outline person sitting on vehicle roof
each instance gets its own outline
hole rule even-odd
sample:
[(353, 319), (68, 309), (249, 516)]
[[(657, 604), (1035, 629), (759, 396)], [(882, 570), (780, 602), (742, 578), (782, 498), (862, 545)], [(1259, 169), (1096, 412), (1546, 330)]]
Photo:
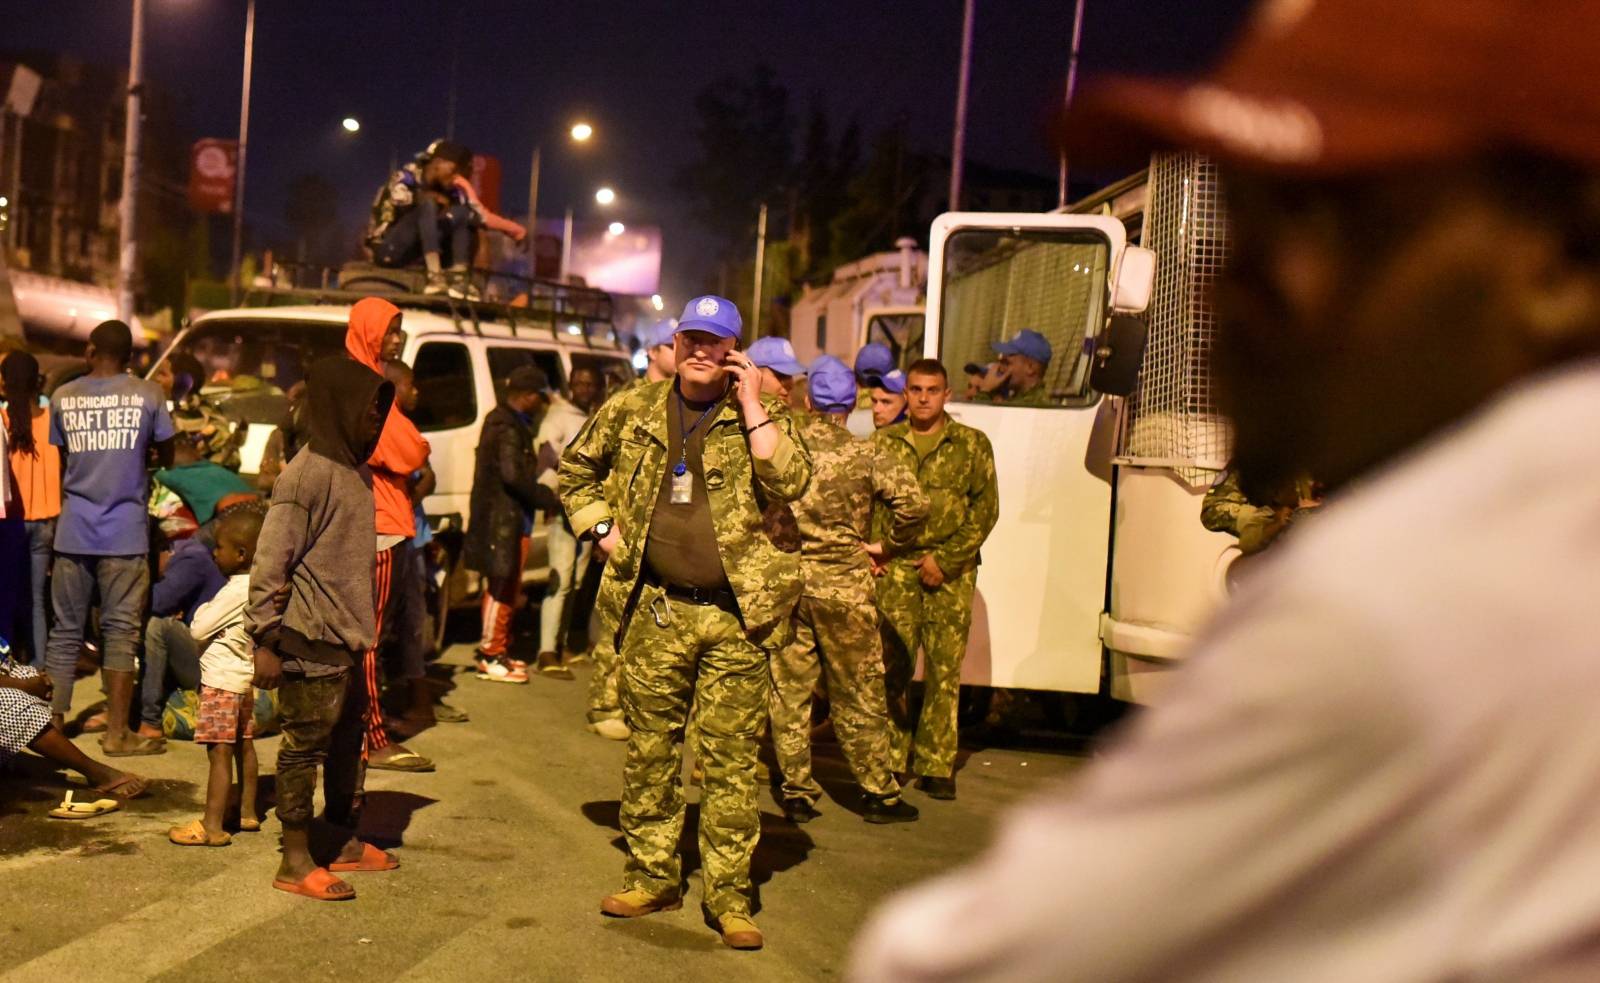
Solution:
[(485, 227), (507, 235), (520, 244), (527, 236), (522, 225), (492, 213), (479, 200), (470, 182), (472, 154), (464, 145), (448, 140), (435, 140), (418, 158), (395, 172), (375, 197), (366, 242), (376, 264), (394, 269), (414, 264), (420, 255), (428, 274), (424, 294), (448, 294), (455, 298), (477, 299), (478, 293), (469, 278), (476, 228)]

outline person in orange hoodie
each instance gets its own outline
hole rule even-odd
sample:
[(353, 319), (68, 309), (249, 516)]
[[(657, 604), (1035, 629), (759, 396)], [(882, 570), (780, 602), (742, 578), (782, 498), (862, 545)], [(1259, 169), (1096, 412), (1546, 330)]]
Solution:
[[(377, 638), (381, 638), (385, 612), (392, 594), (393, 578), (414, 569), (404, 553), (416, 531), (410, 489), (411, 476), (429, 464), (430, 444), (397, 406), (391, 403), (376, 449), (367, 462), (371, 470), (376, 511), (377, 551), (375, 598), (377, 618)], [(385, 363), (399, 358), (405, 341), (401, 310), (379, 297), (366, 297), (352, 307), (346, 339), (347, 354), (382, 376)], [(369, 768), (401, 771), (430, 772), (436, 769), (432, 761), (391, 740), (383, 720), (377, 641), (363, 658), (362, 682), (366, 688), (366, 744)]]

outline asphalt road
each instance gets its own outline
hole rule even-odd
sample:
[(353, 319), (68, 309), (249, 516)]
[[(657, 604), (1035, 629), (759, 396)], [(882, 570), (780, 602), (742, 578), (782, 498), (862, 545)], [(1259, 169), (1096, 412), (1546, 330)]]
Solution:
[[(1077, 767), (1083, 758), (1058, 747), (965, 749), (957, 802), (935, 802), (912, 790), (907, 797), (924, 810), (921, 822), (894, 826), (868, 826), (849, 810), (853, 790), (836, 746), (817, 747), (818, 774), (828, 789), (821, 819), (800, 827), (787, 823), (767, 792), (762, 797), (763, 834), (754, 865), (765, 951), (739, 954), (722, 946), (699, 909), (699, 877), (691, 873), (685, 909), (627, 922), (598, 915), (598, 899), (620, 886), (622, 858), (617, 819), (623, 745), (599, 739), (581, 727), (586, 666), (575, 683), (535, 679), (525, 687), (479, 682), (464, 670), (471, 650), (457, 646), (436, 670), (456, 673), (449, 701), (471, 713), (471, 723), (433, 727), (409, 745), (439, 762), (436, 774), (372, 773), (363, 835), (394, 848), (404, 864), (397, 872), (350, 875), (360, 895), (352, 903), (317, 903), (272, 890), (269, 885), (277, 860), (277, 821), (220, 849), (180, 848), (166, 842), (167, 827), (198, 817), (206, 772), (203, 749), (178, 741), (165, 756), (122, 760), (155, 780), (150, 794), (114, 814), (76, 823), (46, 818), (69, 784), (36, 758), (0, 780), (0, 981), (321, 979), (354, 980), (819, 980), (841, 976), (853, 934), (877, 902), (898, 888), (950, 868), (981, 850), (1006, 805)], [(263, 776), (270, 775), (279, 738), (259, 742)], [(687, 871), (697, 870), (692, 844), (697, 791), (691, 789)], [(78, 683), (79, 708), (99, 697), (92, 679)], [(85, 735), (79, 745), (96, 755), (95, 738)]]

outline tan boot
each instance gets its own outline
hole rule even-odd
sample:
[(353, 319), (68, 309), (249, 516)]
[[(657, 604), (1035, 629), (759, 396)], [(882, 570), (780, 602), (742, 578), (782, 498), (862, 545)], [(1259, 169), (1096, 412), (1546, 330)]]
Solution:
[(733, 912), (724, 915), (717, 921), (723, 944), (738, 950), (758, 950), (764, 947), (764, 937), (751, 917), (744, 913)]
[(560, 656), (554, 652), (548, 651), (537, 654), (536, 666), (539, 673), (547, 678), (566, 680), (572, 680), (576, 677), (561, 661)]
[(681, 895), (673, 894), (653, 895), (641, 888), (634, 888), (606, 896), (601, 903), (601, 912), (608, 916), (624, 918), (634, 918), (658, 912), (676, 910), (682, 907)]

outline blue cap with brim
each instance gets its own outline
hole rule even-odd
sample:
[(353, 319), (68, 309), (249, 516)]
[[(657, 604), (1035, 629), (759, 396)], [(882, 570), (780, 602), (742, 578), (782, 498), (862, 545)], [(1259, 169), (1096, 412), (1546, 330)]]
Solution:
[(647, 336), (647, 347), (653, 348), (664, 345), (669, 346), (673, 345), (676, 328), (674, 322), (670, 319), (664, 319), (657, 322), (651, 327)]
[(812, 404), (820, 411), (832, 413), (847, 413), (855, 408), (857, 387), (855, 375), (846, 364), (832, 355), (821, 355), (811, 364), (808, 377), (808, 390)]
[(706, 295), (691, 299), (686, 305), (673, 334), (691, 330), (703, 331), (725, 338), (738, 338), (742, 331), (742, 319), (735, 304), (730, 300), (712, 295)]
[(888, 346), (882, 343), (875, 342), (867, 344), (856, 355), (854, 369), (859, 379), (865, 380), (869, 376), (881, 376), (895, 368), (894, 356)]
[(769, 368), (778, 373), (789, 376), (804, 375), (807, 371), (806, 366), (797, 360), (792, 345), (788, 339), (776, 337), (764, 337), (753, 342), (747, 351), (747, 355), (755, 366)]
[(991, 346), (996, 353), (1025, 356), (1043, 364), (1049, 363), (1053, 355), (1053, 347), (1040, 333), (1030, 329), (1024, 329), (1008, 341), (995, 343)]
[(904, 373), (896, 369), (876, 378), (875, 388), (881, 388), (891, 393), (904, 395), (906, 385), (906, 379)]

